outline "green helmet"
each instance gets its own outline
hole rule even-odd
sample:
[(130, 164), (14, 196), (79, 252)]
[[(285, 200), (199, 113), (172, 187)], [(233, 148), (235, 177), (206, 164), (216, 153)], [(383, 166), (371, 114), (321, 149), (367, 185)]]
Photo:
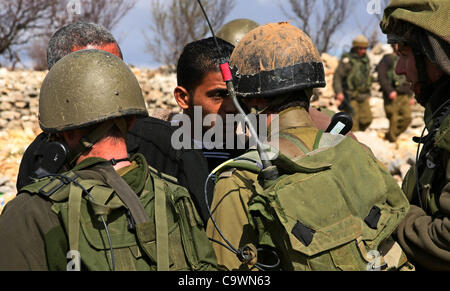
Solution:
[[(381, 30), (387, 35), (388, 43), (405, 43), (412, 47), (416, 55), (422, 54), (427, 56), (430, 61), (438, 65), (446, 74), (450, 75), (450, 51), (448, 48), (450, 44), (450, 22), (448, 21), (450, 13), (450, 0), (391, 0), (390, 4), (385, 8), (383, 17), (380, 23)], [(418, 68), (419, 73), (424, 71), (424, 68)]]
[(248, 19), (243, 18), (239, 19), (236, 19), (227, 23), (220, 28), (216, 35), (218, 37), (236, 46), (238, 43), (244, 36), (246, 34), (253, 29), (259, 26), (258, 22)]
[(363, 47), (367, 48), (369, 45), (369, 40), (363, 35), (359, 35), (355, 37), (352, 43), (352, 47)]
[(244, 98), (259, 97), (272, 97), (277, 95), (305, 89), (325, 86), (324, 67), (318, 51), (309, 37), (300, 29), (286, 22), (270, 23), (256, 28), (244, 36), (233, 51), (230, 60), (230, 65), (234, 76), (233, 81), (237, 95)]
[[(450, 44), (450, 24), (448, 20), (450, 11), (450, 1), (446, 0), (391, 0), (390, 4), (385, 8), (383, 18), (380, 24), (382, 31), (388, 35), (388, 39), (391, 42), (395, 42), (395, 37), (399, 37), (404, 40), (416, 38), (417, 36), (413, 35), (411, 29), (414, 27), (420, 28), (437, 36), (446, 42)], [(393, 39), (390, 38), (392, 35)]]
[(44, 132), (51, 133), (84, 127), (118, 117), (133, 115), (147, 116), (148, 114), (138, 81), (127, 65), (119, 58), (107, 52), (98, 50), (81, 50), (69, 54), (56, 63), (49, 72), (44, 80), (40, 91), (39, 110), (39, 123)]

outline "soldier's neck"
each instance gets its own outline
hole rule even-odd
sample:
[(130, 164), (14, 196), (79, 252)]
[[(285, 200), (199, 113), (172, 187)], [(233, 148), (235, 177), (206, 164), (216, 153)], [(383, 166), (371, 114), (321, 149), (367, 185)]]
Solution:
[[(112, 138), (105, 138), (95, 144), (90, 151), (81, 155), (77, 161), (77, 164), (86, 159), (91, 157), (95, 157), (102, 158), (108, 160), (114, 159), (117, 160), (126, 158), (128, 155), (125, 139), (121, 138), (116, 139)], [(121, 161), (114, 165), (113, 166), (115, 170), (131, 165), (130, 161)]]

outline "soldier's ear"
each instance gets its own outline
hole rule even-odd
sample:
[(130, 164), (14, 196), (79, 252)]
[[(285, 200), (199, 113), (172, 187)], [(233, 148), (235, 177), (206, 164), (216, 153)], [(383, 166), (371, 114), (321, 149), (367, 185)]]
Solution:
[(192, 96), (191, 95), (187, 89), (181, 86), (177, 86), (174, 90), (174, 96), (178, 105), (181, 109), (185, 110), (189, 109), (192, 103), (192, 99), (191, 101)]

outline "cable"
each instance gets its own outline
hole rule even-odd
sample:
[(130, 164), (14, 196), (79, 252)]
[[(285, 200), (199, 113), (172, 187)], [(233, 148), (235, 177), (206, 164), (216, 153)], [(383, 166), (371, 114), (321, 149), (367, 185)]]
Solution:
[[(236, 249), (225, 237), (218, 226), (212, 214), (211, 210), (209, 206), (208, 195), (207, 196), (208, 190), (208, 183), (212, 176), (222, 168), (232, 162), (241, 160), (245, 160), (255, 162), (259, 168), (263, 167), (257, 162), (247, 158), (235, 158), (224, 162), (215, 168), (208, 176), (205, 182), (204, 191), (206, 205), (208, 212), (210, 218), (214, 226), (226, 244), (223, 243), (214, 239), (210, 238), (208, 239), (221, 245), (232, 252), (239, 257), (240, 250)], [(271, 251), (273, 255), (277, 258), (277, 262), (272, 265), (267, 265), (257, 262), (254, 266), (262, 271), (270, 269), (274, 269), (278, 267), (280, 263), (280, 259), (276, 253), (277, 252)], [(263, 248), (258, 248), (257, 251), (263, 250)]]
[[(237, 98), (232, 81), (232, 75), (228, 61), (223, 60), (219, 65), (223, 79), (226, 84), (228, 93), (238, 111), (243, 117), (249, 128), (251, 135), (255, 137), (257, 146), (258, 153), (261, 158), (262, 164), (262, 174), (263, 178), (274, 180), (278, 175), (277, 167), (273, 167), (266, 152), (265, 151), (264, 146), (259, 139), (257, 133), (252, 124), (243, 110)], [(209, 215), (214, 226), (217, 230), (222, 238), (228, 245), (227, 249), (239, 256), (239, 251), (228, 241), (220, 230), (212, 216), (207, 195), (208, 182), (215, 173), (224, 166), (231, 162), (239, 160), (239, 158), (235, 158), (227, 161), (215, 168), (207, 177), (204, 188), (205, 194), (205, 199)], [(222, 57), (222, 52), (218, 43), (212, 26), (205, 10), (200, 0), (197, 0), (209, 27), (219, 53)], [(256, 268), (263, 270), (264, 267), (271, 267), (276, 268), (279, 263), (279, 258), (277, 264), (273, 266), (268, 266), (258, 263), (254, 264)], [(264, 169), (269, 169), (269, 171), (264, 171)]]

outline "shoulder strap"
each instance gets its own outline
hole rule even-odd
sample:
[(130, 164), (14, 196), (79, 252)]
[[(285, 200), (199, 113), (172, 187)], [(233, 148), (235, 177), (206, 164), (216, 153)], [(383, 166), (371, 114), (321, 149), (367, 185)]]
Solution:
[(137, 195), (131, 188), (123, 179), (114, 169), (110, 164), (105, 166), (100, 166), (96, 167), (96, 171), (101, 174), (105, 178), (105, 182), (114, 189), (119, 197), (122, 201), (129, 209), (133, 218), (137, 224), (148, 222), (149, 218), (144, 208)]
[(155, 214), (156, 236), (157, 265), (157, 271), (169, 271), (169, 244), (167, 214), (166, 197), (165, 184), (163, 180), (158, 178), (153, 179), (155, 186)]

